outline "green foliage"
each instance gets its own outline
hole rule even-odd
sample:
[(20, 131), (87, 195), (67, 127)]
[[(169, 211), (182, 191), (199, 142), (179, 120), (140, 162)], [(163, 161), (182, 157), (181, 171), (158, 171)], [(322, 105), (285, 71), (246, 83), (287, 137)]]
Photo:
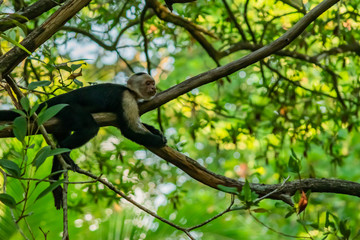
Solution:
[(48, 86), (52, 83), (49, 81), (40, 81), (36, 82), (31, 82), (28, 87), (28, 90), (34, 90), (39, 87), (43, 87)]
[(4, 193), (0, 193), (0, 202), (1, 202), (7, 206), (11, 208), (15, 208), (16, 207), (16, 203), (14, 198), (13, 197), (9, 195)]
[(59, 186), (65, 181), (65, 179), (61, 179), (53, 183), (51, 183), (49, 187), (48, 187), (44, 190), (36, 197), (35, 201), (38, 200), (46, 195), (50, 193)]
[(4, 34), (0, 33), (0, 37), (11, 43), (16, 46), (20, 48), (26, 52), (30, 55), (31, 55), (31, 52), (19, 43), (11, 38)]
[(250, 184), (247, 179), (246, 179), (240, 195), (239, 194), (239, 199), (245, 203), (245, 204), (248, 208), (254, 205), (254, 201), (258, 198), (258, 194), (254, 193), (256, 192), (251, 191)]
[[(290, 175), (292, 180), (310, 178), (336, 178), (359, 182), (360, 178), (356, 168), (360, 154), (360, 140), (359, 101), (360, 89), (359, 46), (360, 32), (358, 11), (360, 2), (356, 0), (337, 4), (319, 17), (293, 42), (283, 50), (216, 82), (199, 87), (161, 106), (158, 112), (152, 111), (142, 116), (142, 121), (157, 127), (161, 124), (171, 147), (189, 156), (214, 173), (245, 182), (243, 190), (219, 185), (217, 191), (200, 184), (182, 171), (126, 139), (114, 127), (102, 128), (95, 139), (81, 148), (72, 151), (71, 156), (80, 167), (105, 177), (126, 194), (131, 195), (163, 217), (183, 226), (194, 226), (209, 219), (225, 210), (230, 202), (229, 194), (236, 194), (235, 206), (245, 206), (264, 225), (260, 224), (246, 211), (233, 211), (192, 232), (196, 239), (289, 239), (269, 229), (297, 237), (311, 237), (315, 239), (357, 239), (359, 230), (358, 198), (335, 194), (313, 193), (304, 214), (295, 214), (297, 209), (277, 200), (263, 200), (254, 208), (254, 201), (259, 197), (250, 189), (251, 183), (277, 184)], [(159, 89), (163, 91), (191, 77), (241, 58), (280, 37), (304, 16), (303, 12), (313, 8), (321, 1), (283, 1), (249, 1), (245, 10), (246, 1), (226, 0), (236, 21), (235, 23), (221, 0), (174, 4), (174, 15), (164, 20), (148, 11), (144, 27), (147, 40), (142, 36), (139, 24), (144, 5), (144, 1), (115, 1), (95, 0), (67, 22), (65, 26), (13, 71), (12, 75), (27, 96), (19, 102), (25, 111), (15, 110), (21, 116), (14, 121), (13, 130), (17, 140), (0, 139), (0, 168), (17, 179), (7, 176), (6, 191), (18, 204), (14, 210), (20, 228), (35, 239), (45, 239), (39, 227), (49, 234), (46, 239), (57, 239), (62, 231), (58, 212), (54, 209), (50, 191), (64, 180), (50, 185), (44, 181), (50, 176), (51, 156), (69, 151), (65, 149), (51, 150), (40, 136), (26, 137), (27, 123), (42, 101), (77, 88), (104, 81), (122, 83), (131, 72), (147, 71), (144, 52), (146, 40), (151, 63), (151, 72), (158, 84)], [(136, 210), (99, 183), (86, 183), (69, 185), (69, 224), (71, 237), (78, 239), (176, 239), (185, 238), (184, 234)], [(55, 12), (55, 8), (25, 23), (15, 22), (16, 27), (1, 33), (1, 54), (5, 53), (14, 46), (19, 46), (22, 39)], [(22, 239), (11, 217), (10, 207), (0, 204), (0, 239)], [(0, 6), (1, 18), (8, 16), (7, 12), (25, 8), (36, 0), (24, 1), (4, 1)], [(39, 125), (46, 122), (65, 106), (42, 109), (38, 121)], [(0, 92), (0, 102), (5, 109), (11, 103), (6, 92)], [(70, 180), (82, 182), (89, 179), (69, 171)], [(292, 199), (296, 206), (301, 196), (298, 191)], [(186, 28), (179, 23), (192, 22)], [(19, 180), (18, 177), (37, 180)], [(209, 44), (199, 43), (202, 38)], [(0, 174), (1, 185), (4, 179)]]
[(288, 167), (289, 171), (292, 172), (296, 173), (300, 173), (300, 169), (301, 165), (300, 166), (300, 161), (297, 156), (293, 149), (291, 149), (291, 153), (289, 158)]
[(20, 175), (20, 169), (18, 165), (14, 162), (9, 160), (4, 159), (0, 159), (0, 166), (4, 169), (10, 174), (16, 177), (19, 177)]
[(65, 107), (69, 104), (59, 104), (54, 106), (53, 106), (46, 109), (47, 110), (42, 111), (39, 113), (37, 121), (39, 125), (43, 124), (44, 123), (53, 117)]
[(36, 167), (37, 170), (44, 162), (47, 158), (53, 156), (68, 152), (70, 151), (70, 149), (64, 148), (51, 149), (51, 147), (50, 146), (46, 146), (44, 147), (38, 151), (32, 163), (32, 165)]
[(13, 123), (13, 131), (14, 135), (20, 142), (24, 142), (25, 137), (27, 132), (27, 121), (25, 117), (21, 116), (16, 118)]
[(239, 194), (238, 189), (235, 187), (229, 187), (221, 185), (216, 186), (221, 190), (225, 192), (230, 193)]

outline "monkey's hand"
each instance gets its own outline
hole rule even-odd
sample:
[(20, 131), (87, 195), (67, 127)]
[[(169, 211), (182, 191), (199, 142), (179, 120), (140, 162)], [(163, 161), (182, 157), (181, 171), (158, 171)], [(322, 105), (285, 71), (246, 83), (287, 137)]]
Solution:
[(161, 133), (162, 132), (158, 132), (161, 134), (158, 136), (160, 136), (163, 142), (163, 146), (162, 147), (166, 145), (167, 141), (166, 137), (162, 134)]
[(70, 154), (70, 152), (66, 153), (61, 154), (63, 158), (68, 165), (70, 165), (72, 171), (76, 172), (81, 168), (71, 159)]
[(151, 133), (160, 137), (162, 142), (161, 147), (165, 146), (167, 142), (167, 141), (166, 137), (162, 134), (163, 133), (152, 126), (144, 123), (143, 122), (144, 127), (151, 132)]
[(163, 136), (163, 134), (158, 130), (152, 126), (144, 123), (142, 123), (146, 129), (150, 131), (152, 133), (156, 135)]

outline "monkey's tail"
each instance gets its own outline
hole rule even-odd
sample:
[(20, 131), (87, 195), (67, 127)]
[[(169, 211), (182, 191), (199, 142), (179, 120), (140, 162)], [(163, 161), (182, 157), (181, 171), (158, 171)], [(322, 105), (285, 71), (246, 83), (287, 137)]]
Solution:
[(16, 118), (20, 116), (21, 115), (11, 110), (0, 110), (0, 121), (12, 121)]
[[(52, 174), (50, 178), (50, 179), (58, 181), (59, 179), (63, 173), (62, 172), (58, 173), (54, 173), (63, 170), (63, 168), (60, 162), (58, 155), (55, 155), (53, 159)], [(63, 207), (63, 190), (61, 186), (59, 186), (52, 191), (54, 199), (55, 206), (58, 210)], [(70, 152), (66, 152), (68, 153), (62, 153), (61, 155), (67, 164), (71, 166), (71, 169), (75, 172), (76, 172), (80, 169), (74, 162), (71, 158), (70, 156)]]
[[(54, 203), (57, 210), (59, 210), (63, 205), (63, 190), (61, 186), (59, 186), (52, 191), (52, 192), (54, 199)], [(62, 170), (62, 167), (57, 156), (54, 156), (53, 160), (52, 173)], [(60, 173), (58, 173), (53, 175), (49, 178), (52, 180), (59, 180), (59, 179), (62, 174)]]

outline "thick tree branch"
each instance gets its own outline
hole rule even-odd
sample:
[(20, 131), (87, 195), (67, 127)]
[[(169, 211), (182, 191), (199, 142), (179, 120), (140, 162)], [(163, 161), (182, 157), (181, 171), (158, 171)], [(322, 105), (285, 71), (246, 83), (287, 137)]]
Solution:
[(249, 54), (238, 60), (229, 63), (223, 66), (215, 68), (211, 70), (190, 78), (189, 79), (158, 94), (156, 98), (144, 103), (140, 107), (140, 112), (143, 113), (152, 110), (193, 89), (212, 82), (229, 75), (258, 61), (279, 51), (288, 45), (305, 30), (305, 28), (324, 12), (340, 0), (325, 0), (313, 9), (310, 11), (289, 30), (282, 36), (277, 39), (273, 42)]
[(147, 0), (146, 2), (149, 7), (153, 9), (156, 14), (160, 19), (165, 21), (170, 22), (178, 26), (185, 28), (201, 45), (205, 49), (208, 54), (217, 64), (218, 58), (218, 52), (202, 34), (205, 34), (211, 37), (216, 38), (212, 33), (179, 16), (172, 13), (164, 6), (159, 3), (158, 1), (154, 0)]
[[(66, 0), (58, 0), (60, 1), (52, 0), (40, 0), (26, 8), (8, 16), (0, 20), (0, 32), (5, 31), (12, 28), (17, 26), (14, 22), (14, 20), (21, 23), (24, 23), (28, 20), (30, 20), (35, 18), (46, 12), (54, 7), (59, 5), (65, 1)], [(20, 15), (24, 17), (22, 17), (18, 16)]]
[[(161, 93), (154, 99), (141, 105), (140, 108), (141, 114), (149, 111), (199, 86), (215, 81), (268, 56), (276, 52), (286, 46), (300, 34), (312, 21), (339, 0), (326, 0), (313, 9), (292, 28), (281, 37), (272, 43), (238, 60), (221, 67), (216, 68), (189, 79)], [(158, 149), (149, 149), (153, 152), (169, 162), (180, 168), (195, 179), (213, 188), (219, 189), (219, 185), (233, 187), (235, 187), (240, 190), (243, 186), (243, 182), (228, 178), (224, 176), (218, 175), (208, 170), (192, 159), (168, 147)], [(279, 199), (287, 201), (285, 196), (294, 194), (297, 190), (301, 189), (305, 191), (339, 193), (357, 196), (360, 197), (360, 184), (348, 181), (327, 179), (304, 179), (301, 181), (295, 181), (285, 184), (282, 189), (269, 197), (275, 199)], [(252, 184), (251, 188), (261, 196), (265, 195), (279, 187), (278, 184), (271, 185), (259, 184)], [(102, 126), (112, 125), (116, 126), (114, 114), (95, 114), (96, 121)], [(57, 123), (57, 119), (53, 119), (45, 125), (48, 131), (52, 132)], [(0, 131), (0, 137), (10, 136), (12, 131), (8, 129)]]
[[(39, 27), (29, 34), (21, 43), (25, 48), (31, 52), (33, 52), (54, 34), (71, 18), (85, 6), (91, 1), (89, 0), (84, 0), (80, 1), (76, 0), (69, 0), (61, 7)], [(29, 55), (21, 49), (17, 47), (14, 47), (4, 55), (0, 57), (0, 75), (5, 76), (9, 73), (22, 61)]]
[[(152, 152), (181, 169), (193, 178), (206, 185), (219, 190), (219, 185), (237, 188), (240, 191), (244, 183), (212, 172), (207, 169), (191, 158), (167, 146), (159, 149), (153, 148), (148, 148)], [(290, 204), (287, 200), (287, 196), (291, 196), (298, 190), (310, 190), (313, 192), (319, 192), (334, 193), (350, 195), (360, 197), (360, 184), (355, 182), (333, 179), (303, 179), (300, 181), (296, 181), (288, 182), (278, 191), (267, 198), (282, 200)], [(101, 126), (116, 126), (116, 118), (115, 114), (107, 113), (93, 114), (93, 116)], [(251, 189), (261, 196), (263, 196), (279, 188), (280, 184), (251, 184)], [(58, 122), (58, 119), (52, 119), (44, 125), (49, 133), (53, 132)], [(0, 137), (8, 137), (13, 135), (10, 127), (5, 130), (0, 131)]]

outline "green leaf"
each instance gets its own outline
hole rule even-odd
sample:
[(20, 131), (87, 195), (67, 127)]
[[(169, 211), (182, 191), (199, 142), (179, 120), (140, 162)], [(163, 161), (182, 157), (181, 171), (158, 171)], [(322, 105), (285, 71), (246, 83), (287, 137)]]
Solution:
[(339, 229), (341, 233), (344, 237), (344, 239), (349, 239), (349, 237), (351, 233), (351, 231), (347, 225), (347, 221), (349, 220), (341, 220), (339, 224)]
[(68, 72), (72, 72), (72, 70), (69, 66), (65, 65), (57, 65), (56, 68), (64, 70)]
[(229, 193), (239, 194), (238, 189), (235, 187), (229, 187), (221, 185), (217, 185), (217, 188), (221, 190), (222, 191)]
[(50, 146), (46, 146), (37, 152), (37, 153), (32, 163), (32, 165), (36, 167), (37, 170), (42, 164), (43, 164), (46, 159), (47, 158), (51, 156), (50, 154), (51, 152), (51, 148)]
[(75, 84), (81, 87), (83, 86), (83, 83), (80, 81), (76, 79), (73, 80)]
[(33, 116), (33, 115), (37, 110), (39, 106), (39, 105), (37, 102), (31, 109), (29, 115), (30, 117)]
[(329, 212), (327, 210), (326, 215), (325, 222), (325, 226), (327, 229), (330, 225), (336, 232), (336, 226), (334, 222), (330, 221), (330, 216), (332, 216), (336, 222), (336, 220), (337, 220), (335, 216)]
[(26, 113), (24, 111), (17, 109), (12, 109), (11, 111), (18, 113), (20, 116), (26, 117)]
[(14, 135), (19, 141), (23, 142), (26, 135), (27, 129), (27, 122), (25, 117), (21, 116), (16, 118), (13, 123), (13, 131)]
[(289, 209), (289, 210), (285, 216), (285, 218), (288, 218), (296, 212), (295, 209), (296, 208), (293, 208)]
[(67, 104), (60, 104), (53, 106), (47, 109), (43, 112), (40, 113), (38, 119), (38, 124), (41, 125), (45, 122), (52, 118), (53, 117), (65, 107), (69, 105)]
[(58, 170), (60, 171), (51, 172), (51, 174), (45, 178), (49, 178), (58, 174), (61, 174), (67, 171), (68, 170)]
[(26, 21), (30, 21), (29, 20), (27, 17), (20, 14), (14, 13), (9, 14), (8, 15), (13, 17), (14, 18), (20, 18)]
[(300, 165), (299, 167), (300, 162), (297, 157), (294, 151), (293, 150), (292, 148), (291, 150), (292, 152), (289, 158), (288, 166), (288, 170), (291, 172), (295, 173), (299, 173), (300, 169)]
[(35, 144), (33, 144), (29, 146), (28, 145), (27, 149), (33, 149), (35, 146)]
[(65, 182), (65, 179), (61, 179), (61, 180), (56, 181), (58, 182), (50, 183), (52, 184), (48, 187), (38, 195), (35, 201), (36, 201), (51, 192), (59, 186), (64, 182)]
[(258, 208), (251, 210), (256, 213), (264, 213), (268, 212), (268, 210), (263, 208)]
[(31, 82), (28, 86), (28, 90), (33, 90), (39, 87), (49, 86), (51, 83), (51, 81), (38, 81), (36, 82)]
[[(26, 26), (26, 24), (24, 24), (16, 20), (12, 19), (11, 20), (12, 24), (13, 23), (20, 28), (21, 28), (25, 36), (26, 34), (27, 36), (28, 30)], [(25, 18), (27, 18), (23, 16), (18, 14), (13, 14), (10, 16), (15, 17), (15, 15), (21, 16)], [(30, 20), (25, 20), (28, 21)]]
[(11, 195), (3, 193), (0, 193), (0, 201), (6, 205), (11, 208), (15, 208), (16, 206), (16, 202), (15, 200)]
[(81, 64), (73, 64), (69, 67), (71, 67), (72, 71), (74, 71), (81, 67), (83, 65)]
[(8, 41), (9, 42), (10, 42), (14, 45), (20, 48), (30, 55), (31, 55), (31, 52), (28, 50), (23, 46), (19, 43), (12, 39), (8, 37), (4, 34), (1, 33), (0, 36), (1, 37)]
[(27, 97), (23, 97), (22, 99), (21, 97), (20, 103), (23, 108), (26, 112), (28, 112), (30, 108), (30, 103)]
[(300, 160), (297, 156), (294, 150), (293, 149), (292, 147), (291, 149), (291, 153), (294, 158), (299, 161)]
[(66, 152), (70, 152), (71, 150), (72, 149), (64, 148), (55, 148), (57, 149), (52, 149), (50, 152), (50, 156), (58, 155)]
[(244, 201), (246, 202), (250, 202), (252, 201), (251, 190), (250, 185), (247, 179), (245, 181), (244, 187), (243, 185), (242, 191), (244, 195)]
[(57, 174), (61, 174), (67, 171), (68, 170), (61, 170), (53, 172), (51, 174), (41, 179), (36, 182), (35, 187), (37, 187), (40, 183), (44, 182), (44, 180), (52, 179), (51, 178), (51, 176), (55, 176)]
[(4, 169), (10, 174), (14, 176), (19, 177), (20, 175), (20, 169), (18, 165), (14, 162), (9, 160), (4, 159), (0, 159), (0, 166)]

